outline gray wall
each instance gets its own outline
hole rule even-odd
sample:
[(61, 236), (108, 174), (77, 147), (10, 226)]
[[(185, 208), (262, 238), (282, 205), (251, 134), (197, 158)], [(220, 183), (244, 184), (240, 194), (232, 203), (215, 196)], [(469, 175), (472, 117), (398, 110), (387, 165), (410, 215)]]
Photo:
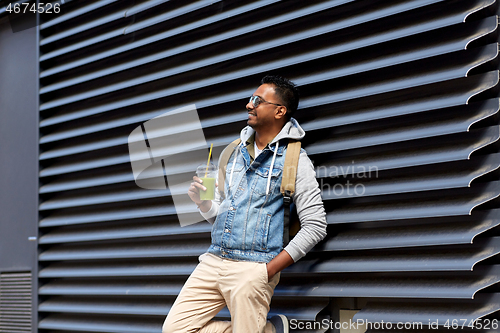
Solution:
[[(31, 271), (36, 282), (37, 254), (37, 246), (36, 241), (29, 241), (29, 237), (37, 236), (38, 210), (38, 103), (37, 99), (38, 81), (37, 40), (37, 27), (15, 33), (11, 30), (8, 20), (0, 24), (0, 273), (19, 271)], [(36, 283), (32, 291), (36, 294)]]
[[(286, 75), (300, 85), (302, 100), (297, 119), (308, 133), (302, 144), (318, 169), (328, 215), (328, 239), (297, 264), (284, 271), (273, 300), (271, 313), (283, 313), (294, 319), (310, 321), (329, 316), (338, 321), (341, 309), (360, 310), (355, 317), (373, 322), (437, 320), (473, 320), (500, 311), (500, 180), (500, 155), (498, 49), (498, 0), (405, 1), (401, 0), (281, 1), (162, 1), (136, 0), (102, 1), (74, 1), (64, 4), (63, 17), (46, 16), (36, 38), (34, 29), (12, 34), (7, 24), (0, 27), (0, 220), (0, 272), (36, 268), (35, 244), (26, 239), (35, 234), (37, 217), (37, 137), (39, 132), (40, 229), (39, 248), (39, 331), (81, 331), (158, 333), (172, 303), (210, 241), (210, 226), (207, 222), (180, 228), (170, 197), (137, 188), (131, 172), (127, 138), (133, 129), (153, 117), (196, 102), (207, 142), (214, 142), (214, 156), (236, 137), (246, 122), (244, 106), (263, 75), (270, 73)], [(363, 184), (363, 194), (353, 193), (352, 185)], [(187, 173), (191, 170), (179, 159), (179, 171)], [(217, 319), (229, 319), (229, 313), (223, 310)]]

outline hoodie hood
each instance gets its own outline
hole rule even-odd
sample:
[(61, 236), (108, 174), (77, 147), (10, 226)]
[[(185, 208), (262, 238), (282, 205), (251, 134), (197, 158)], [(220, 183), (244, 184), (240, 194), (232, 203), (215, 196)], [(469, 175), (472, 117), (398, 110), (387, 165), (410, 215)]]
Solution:
[[(269, 145), (273, 144), (280, 140), (285, 139), (290, 139), (301, 140), (305, 135), (305, 131), (301, 127), (297, 121), (297, 120), (292, 117), (283, 127), (276, 137), (269, 143)], [(240, 133), (240, 137), (242, 142), (246, 142), (255, 132), (250, 126), (246, 126), (246, 127), (242, 129)]]

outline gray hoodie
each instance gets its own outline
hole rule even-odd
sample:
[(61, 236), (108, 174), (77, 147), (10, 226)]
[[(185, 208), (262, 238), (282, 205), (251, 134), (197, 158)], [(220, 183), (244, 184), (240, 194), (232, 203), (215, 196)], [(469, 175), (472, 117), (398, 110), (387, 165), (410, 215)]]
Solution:
[[(299, 159), (297, 175), (295, 187), (295, 192), (292, 198), (296, 206), (301, 228), (295, 236), (284, 249), (292, 258), (296, 262), (306, 254), (313, 247), (326, 236), (326, 216), (319, 187), (313, 165), (311, 161), (304, 150), (301, 150)], [(275, 145), (280, 140), (289, 138), (299, 140), (305, 136), (305, 132), (293, 117), (284, 126), (278, 134), (267, 146)], [(203, 217), (212, 224), (218, 211), (220, 198), (217, 194), (215, 199), (212, 203), (212, 207), (208, 212), (204, 213), (200, 211)], [(255, 132), (249, 125), (242, 129), (240, 136), (241, 140), (244, 144)]]

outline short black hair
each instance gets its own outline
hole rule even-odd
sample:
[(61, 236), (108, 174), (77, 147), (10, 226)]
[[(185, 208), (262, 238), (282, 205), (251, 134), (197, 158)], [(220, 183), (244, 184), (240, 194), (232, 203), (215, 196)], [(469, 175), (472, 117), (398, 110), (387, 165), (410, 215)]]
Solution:
[(299, 101), (299, 91), (297, 87), (293, 82), (286, 78), (276, 75), (267, 75), (261, 79), (261, 84), (270, 84), (274, 86), (275, 92), (280, 99), (282, 103), (287, 109), (287, 114), (286, 112), (287, 119), (290, 119), (296, 111), (298, 107)]

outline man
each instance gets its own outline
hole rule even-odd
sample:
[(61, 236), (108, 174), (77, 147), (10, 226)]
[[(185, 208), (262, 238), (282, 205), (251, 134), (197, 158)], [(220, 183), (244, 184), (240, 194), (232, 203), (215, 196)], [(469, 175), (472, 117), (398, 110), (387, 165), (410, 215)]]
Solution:
[[(298, 106), (298, 90), (292, 82), (279, 76), (265, 76), (246, 106), (248, 113), (247, 126), (240, 132), (241, 142), (230, 157), (226, 170), (223, 195), (212, 201), (200, 201), (199, 190), (207, 190), (196, 176), (188, 191), (189, 196), (197, 205), (203, 217), (212, 224), (212, 243), (207, 252), (199, 257), (199, 264), (186, 282), (170, 311), (163, 326), (163, 333), (179, 332), (255, 333), (288, 332), (288, 321), (284, 315), (273, 316), (270, 322), (266, 322), (272, 296), (279, 279), (281, 270), (300, 259), (326, 235), (326, 218), (319, 188), (312, 163), (303, 149), (300, 153), (295, 189), (293, 198), (302, 227), (294, 238), (283, 248), (284, 205), (280, 187), (288, 139), (299, 140), (306, 134), (292, 116)], [(211, 320), (226, 304), (231, 314), (231, 322)]]

